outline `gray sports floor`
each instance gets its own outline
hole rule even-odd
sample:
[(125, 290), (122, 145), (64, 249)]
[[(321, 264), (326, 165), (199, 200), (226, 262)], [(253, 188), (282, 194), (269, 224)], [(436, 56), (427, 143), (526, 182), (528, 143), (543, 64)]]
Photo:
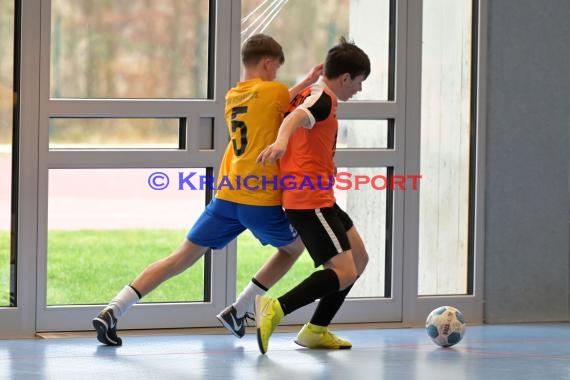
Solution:
[(276, 379), (298, 380), (313, 379), (331, 380), (398, 379), (449, 379), (453, 380), (532, 379), (570, 379), (570, 323), (553, 324), (528, 324), (468, 326), (464, 339), (453, 348), (445, 349), (435, 346), (428, 338), (423, 328), (384, 328), (362, 329), (357, 325), (344, 326), (336, 331), (340, 335), (351, 340), (354, 346), (351, 350), (334, 351), (305, 349), (294, 344), (295, 332), (277, 332), (273, 334), (267, 355), (259, 355), (255, 335), (251, 329), (242, 340), (223, 333), (222, 329), (199, 334), (190, 330), (171, 331), (166, 334), (147, 332), (135, 334), (123, 333), (123, 347), (100, 346), (91, 332), (77, 337), (0, 340), (0, 379), (9, 379)]

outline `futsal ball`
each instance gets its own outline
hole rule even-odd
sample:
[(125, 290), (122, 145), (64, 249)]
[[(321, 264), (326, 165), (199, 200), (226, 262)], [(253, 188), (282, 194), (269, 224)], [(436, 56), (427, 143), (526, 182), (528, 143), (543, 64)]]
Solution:
[(427, 333), (434, 343), (443, 347), (449, 347), (454, 345), (461, 341), (465, 332), (465, 320), (463, 314), (456, 308), (449, 306), (441, 306), (432, 311), (427, 318), (425, 327)]

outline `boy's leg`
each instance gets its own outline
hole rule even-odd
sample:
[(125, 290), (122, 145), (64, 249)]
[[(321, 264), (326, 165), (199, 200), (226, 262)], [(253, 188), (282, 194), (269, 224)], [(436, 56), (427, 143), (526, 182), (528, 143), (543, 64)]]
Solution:
[(232, 217), (235, 212), (235, 203), (214, 199), (207, 207), (188, 234), (186, 240), (168, 256), (151, 264), (128, 286), (122, 289), (112, 301), (92, 321), (93, 325), (97, 331), (97, 337), (100, 342), (109, 345), (121, 345), (122, 341), (116, 334), (117, 319), (124, 315), (130, 307), (136, 303), (144, 296), (168, 279), (184, 271), (192, 265), (211, 247), (219, 248), (224, 246), (245, 229), (238, 220)]
[(145, 296), (166, 280), (183, 272), (201, 258), (208, 248), (196, 244), (189, 240), (185, 240), (177, 249), (168, 256), (151, 264), (140, 274), (135, 279), (131, 284), (133, 288), (137, 290), (141, 297)]
[[(302, 346), (312, 348), (349, 348), (353, 345), (348, 341), (338, 337), (328, 330), (328, 327), (342, 305), (346, 297), (353, 285), (341, 291), (333, 293), (321, 298), (310, 322), (304, 326), (297, 336), (296, 343)], [(368, 262), (368, 255), (362, 240), (358, 232), (347, 215), (341, 215), (345, 227), (350, 227), (347, 231), (347, 235), (350, 243), (358, 277), (362, 274)]]
[[(318, 326), (327, 327), (330, 323), (342, 305), (353, 284), (343, 290), (332, 294), (322, 297), (314, 313), (310, 323)], [(368, 262), (368, 255), (361, 238), (358, 232), (353, 225), (347, 232), (358, 276), (362, 274)]]
[(317, 299), (342, 289), (355, 279), (356, 273), (353, 262), (351, 251), (345, 251), (333, 257), (325, 265), (325, 269), (313, 273), (307, 278), (294, 288), (281, 297), (277, 299), (261, 296), (257, 296), (255, 302), (258, 343), (261, 353), (267, 352), (269, 338), (277, 325), (278, 325), (284, 316), (304, 306), (309, 304)]
[(358, 276), (362, 275), (367, 265), (369, 260), (369, 256), (361, 237), (355, 226), (353, 226), (347, 230), (347, 234), (350, 244)]
[(101, 343), (114, 346), (122, 344), (122, 340), (117, 336), (116, 331), (117, 320), (121, 317), (135, 304), (145, 295), (154, 289), (160, 284), (170, 278), (184, 271), (193, 264), (206, 252), (207, 248), (198, 245), (186, 239), (179, 247), (168, 256), (149, 265), (131, 284), (124, 287), (99, 314), (98, 316), (93, 319), (93, 325), (97, 332), (97, 338)]
[(332, 333), (328, 327), (336, 314), (344, 302), (346, 297), (353, 285), (351, 285), (345, 289), (327, 295), (321, 298), (314, 313), (310, 323), (305, 324), (296, 337), (295, 343), (301, 346), (314, 349), (348, 349), (352, 347), (352, 343), (345, 339), (339, 337)]
[(246, 312), (250, 312), (256, 295), (262, 295), (286, 274), (304, 250), (304, 246), (300, 238), (296, 238), (294, 242), (286, 246), (279, 248), (263, 265), (254, 276), (251, 281), (236, 299), (236, 301), (232, 304), (236, 310), (238, 317), (242, 317)]
[(261, 296), (285, 274), (304, 250), (304, 246), (298, 237), (293, 244), (279, 248), (277, 252), (260, 268), (253, 278), (236, 299), (234, 303), (220, 312), (217, 316), (222, 325), (238, 338), (242, 338), (245, 334), (245, 324), (248, 325), (255, 320), (255, 311), (253, 307), (256, 296)]
[(248, 318), (253, 320), (253, 303), (257, 295), (262, 295), (280, 279), (284, 276), (304, 250), (304, 246), (296, 231), (291, 226), (281, 206), (262, 206), (240, 205), (238, 213), (240, 222), (251, 231), (256, 238), (264, 245), (269, 244), (279, 249), (272, 255), (256, 273), (250, 282), (239, 295), (234, 303), (220, 312), (217, 316), (222, 325), (239, 338), (243, 337), (245, 330), (244, 324)]
[[(355, 263), (361, 259), (356, 260), (355, 255), (361, 256), (366, 254), (361, 239), (358, 239), (358, 235), (349, 216), (335, 204), (333, 207), (307, 211), (303, 210), (287, 210), (287, 214), (292, 223), (297, 229), (305, 241), (308, 250), (315, 262), (315, 266), (323, 264), (324, 268), (330, 268), (337, 274), (340, 286), (332, 289), (331, 293), (343, 290), (351, 286), (355, 279), (359, 274)], [(284, 302), (294, 302), (291, 298), (284, 296)], [(351, 250), (351, 242), (355, 245), (356, 251)], [(293, 305), (292, 310), (298, 309), (297, 305)], [(350, 259), (346, 257), (345, 253), (349, 253)], [(304, 297), (295, 297), (300, 301)]]
[(277, 300), (266, 297), (256, 297), (256, 321), (258, 329), (258, 342), (261, 353), (266, 353), (269, 338), (274, 329), (285, 315), (329, 294), (343, 290), (353, 283), (357, 274), (345, 227), (332, 207), (314, 210), (287, 210), (287, 216), (295, 228), (299, 231), (316, 266), (323, 264), (326, 269), (315, 272), (297, 286)]
[(206, 248), (199, 246), (188, 240), (186, 240), (168, 256), (149, 265), (143, 272), (138, 275), (132, 283), (124, 287), (110, 302), (107, 307), (111, 309), (114, 318), (117, 319), (121, 317), (136, 303), (144, 296), (152, 291), (163, 282), (185, 270), (193, 264), (206, 252)]

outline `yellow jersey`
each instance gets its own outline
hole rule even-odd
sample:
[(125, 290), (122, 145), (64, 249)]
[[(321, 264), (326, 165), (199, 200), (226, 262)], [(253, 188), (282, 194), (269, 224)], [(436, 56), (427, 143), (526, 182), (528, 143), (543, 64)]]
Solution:
[(230, 140), (224, 154), (216, 186), (216, 198), (242, 204), (264, 206), (281, 205), (281, 192), (279, 184), (279, 169), (277, 165), (268, 165), (262, 166), (256, 163), (256, 159), (263, 149), (275, 141), (279, 128), (289, 104), (289, 94), (287, 86), (279, 82), (265, 81), (258, 78), (241, 82), (227, 92), (226, 101), (225, 116), (230, 136)]

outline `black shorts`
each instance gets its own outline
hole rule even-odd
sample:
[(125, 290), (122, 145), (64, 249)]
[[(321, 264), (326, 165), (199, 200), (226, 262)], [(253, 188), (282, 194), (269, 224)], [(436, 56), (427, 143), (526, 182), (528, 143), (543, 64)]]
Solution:
[(350, 250), (350, 243), (346, 232), (353, 226), (353, 222), (347, 213), (344, 212), (336, 203), (331, 207), (316, 209), (306, 209), (302, 210), (290, 209), (286, 209), (285, 212), (292, 226), (296, 229), (305, 245), (314, 262), (315, 268), (326, 262), (336, 255), (344, 251)]

